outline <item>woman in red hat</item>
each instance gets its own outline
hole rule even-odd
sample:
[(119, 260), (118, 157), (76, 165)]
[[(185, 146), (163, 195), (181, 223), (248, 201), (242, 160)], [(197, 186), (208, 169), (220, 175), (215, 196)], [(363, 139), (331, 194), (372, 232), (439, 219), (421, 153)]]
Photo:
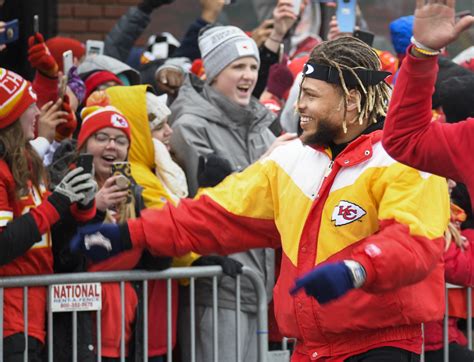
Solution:
[[(92, 222), (116, 223), (137, 217), (144, 205), (141, 193), (142, 189), (135, 182), (126, 166), (123, 170), (128, 179), (112, 174), (114, 165), (126, 165), (131, 141), (129, 121), (115, 108), (110, 106), (101, 107), (93, 106), (84, 109), (81, 115), (83, 120), (76, 147), (76, 155), (87, 153), (92, 155), (95, 175), (99, 188), (95, 198), (97, 211)], [(57, 232), (61, 236), (62, 250), (59, 259), (55, 259), (55, 266), (63, 265), (63, 271), (114, 271), (135, 269), (139, 264), (141, 269), (163, 269), (170, 266), (170, 258), (155, 258), (141, 250), (135, 250), (99, 263), (85, 263), (85, 259), (75, 259), (77, 263), (76, 267), (84, 267), (84, 270), (72, 269), (71, 258), (78, 257), (70, 254), (69, 241), (76, 231), (77, 224), (62, 232)], [(107, 283), (102, 285), (101, 336), (101, 351), (102, 361), (118, 361), (121, 353), (120, 343), (121, 339), (121, 316), (120, 283)], [(125, 353), (129, 358), (133, 354), (136, 360), (142, 360), (141, 353), (143, 338), (137, 333), (143, 325), (143, 321), (138, 321), (137, 317), (142, 293), (136, 292), (134, 283), (125, 282)], [(92, 352), (87, 352), (88, 344), (96, 342), (90, 339), (92, 333), (90, 327), (87, 334), (79, 335), (81, 340), (78, 344), (79, 355), (82, 361), (96, 360), (84, 358)], [(57, 347), (61, 348), (61, 353), (66, 353), (61, 360), (70, 360), (71, 346), (61, 346), (55, 341), (55, 357), (57, 357)], [(68, 315), (55, 322), (55, 326), (67, 323)], [(93, 328), (89, 314), (89, 320), (83, 316), (83, 321)], [(79, 328), (85, 332), (88, 326), (81, 324)], [(73, 335), (68, 329), (64, 334)], [(132, 337), (135, 331), (135, 341)]]
[[(52, 273), (53, 268), (52, 261), (50, 228), (66, 215), (72, 215), (76, 221), (87, 221), (95, 212), (93, 200), (97, 186), (90, 174), (84, 174), (81, 167), (69, 172), (58, 184), (53, 193), (47, 191), (45, 172), (42, 161), (29, 142), (35, 137), (34, 131), (39, 112), (36, 106), (36, 95), (33, 91), (30, 83), (18, 75), (4, 68), (0, 68), (0, 268), (0, 276), (47, 274)], [(23, 361), (25, 349), (23, 297), (23, 288), (9, 288), (4, 291), (3, 309), (3, 352), (4, 360), (11, 362)], [(46, 293), (44, 287), (30, 287), (28, 291), (28, 361), (40, 361), (40, 353), (45, 340), (45, 327)]]

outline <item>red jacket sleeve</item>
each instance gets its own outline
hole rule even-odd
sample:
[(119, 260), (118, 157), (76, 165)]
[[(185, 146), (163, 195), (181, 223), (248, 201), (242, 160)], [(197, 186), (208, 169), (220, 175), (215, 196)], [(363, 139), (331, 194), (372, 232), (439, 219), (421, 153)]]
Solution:
[(426, 237), (410, 235), (409, 227), (392, 220), (381, 222), (381, 228), (379, 232), (365, 239), (360, 247), (356, 248), (352, 254), (352, 259), (361, 263), (366, 270), (367, 279), (363, 287), (366, 291), (374, 293), (389, 291), (421, 281), (432, 271), (441, 260), (444, 244), (444, 238), (430, 239)]
[(194, 200), (182, 200), (177, 208), (167, 203), (163, 209), (147, 209), (142, 212), (140, 218), (128, 221), (131, 239), (134, 247), (145, 247), (153, 254), (157, 255), (180, 256), (192, 251), (202, 255), (207, 255), (213, 253), (224, 255), (255, 248), (276, 247), (280, 246), (280, 237), (273, 220), (259, 219), (232, 214), (208, 196), (204, 195)]
[(95, 217), (96, 213), (96, 207), (95, 202), (94, 200), (93, 206), (86, 209), (79, 208), (77, 204), (77, 203), (72, 204), (70, 208), (71, 213), (75, 220), (81, 223), (83, 223), (87, 222), (91, 220)]
[(426, 59), (419, 59), (412, 56), (409, 48), (395, 85), (385, 123), (383, 143), (384, 147), (390, 155), (399, 161), (413, 167), (466, 183), (467, 179), (472, 177), (474, 161), (472, 155), (471, 144), (474, 139), (474, 122), (465, 121), (454, 124), (431, 122), (431, 99), (438, 70), (437, 57)]
[(474, 287), (474, 230), (470, 229), (462, 231), (462, 235), (468, 239), (468, 246), (464, 251), (452, 242), (449, 248), (444, 254), (445, 266), (445, 271), (446, 281), (453, 284)]

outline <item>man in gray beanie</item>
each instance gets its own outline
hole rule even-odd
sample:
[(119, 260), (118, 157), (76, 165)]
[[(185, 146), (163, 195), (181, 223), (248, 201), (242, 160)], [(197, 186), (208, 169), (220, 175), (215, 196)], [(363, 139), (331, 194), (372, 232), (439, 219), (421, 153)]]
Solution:
[[(188, 183), (189, 196), (194, 197), (199, 187), (214, 186), (230, 173), (239, 172), (260, 158), (275, 139), (269, 128), (275, 117), (251, 95), (257, 82), (260, 63), (259, 51), (254, 41), (238, 28), (233, 26), (216, 26), (203, 29), (198, 40), (206, 74), (206, 82), (190, 74), (186, 78), (177, 98), (171, 105), (170, 122), (172, 126), (171, 148), (178, 162), (185, 171)], [(235, 281), (232, 277), (245, 265), (255, 271), (266, 287), (268, 298), (271, 299), (274, 282), (274, 252), (270, 249), (255, 249), (226, 257), (217, 255), (199, 257), (192, 265), (221, 265), (225, 274), (218, 282), (218, 332), (219, 359), (224, 358), (229, 362), (234, 362), (236, 348), (235, 329)], [(212, 329), (212, 279), (200, 279), (196, 280), (196, 362), (205, 362), (213, 360), (213, 344), (208, 335)], [(244, 361), (257, 361), (257, 316), (256, 312), (257, 296), (248, 278), (241, 278), (241, 334), (240, 354)], [(180, 312), (179, 337), (183, 361), (190, 361), (189, 297), (186, 290), (181, 293), (185, 306)]]

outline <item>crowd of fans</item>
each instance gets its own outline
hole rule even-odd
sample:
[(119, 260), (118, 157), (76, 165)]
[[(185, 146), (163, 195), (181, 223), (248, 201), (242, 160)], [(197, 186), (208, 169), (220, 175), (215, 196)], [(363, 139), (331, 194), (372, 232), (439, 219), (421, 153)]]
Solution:
[[(218, 281), (219, 357), (235, 361), (235, 277), (245, 265), (253, 270), (265, 285), (269, 306), (270, 348), (278, 348), (283, 336), (296, 338), (294, 361), (324, 360), (335, 361), (418, 360), (422, 342), (420, 324), (424, 323), (425, 361), (443, 361), (444, 281), (465, 286), (474, 286), (474, 239), (471, 194), (472, 167), (467, 159), (473, 134), (466, 125), (474, 115), (474, 60), (471, 48), (455, 57), (443, 48), (474, 21), (467, 15), (456, 29), (442, 28), (431, 39), (433, 12), (454, 24), (453, 2), (417, 2), (417, 13), (389, 23), (395, 54), (378, 50), (349, 34), (340, 32), (335, 16), (330, 22), (326, 40), (318, 36), (321, 6), (336, 6), (303, 1), (297, 14), (291, 0), (275, 0), (271, 12), (261, 3), (262, 24), (251, 32), (217, 22), (224, 5), (224, 0), (200, 0), (202, 11), (180, 41), (167, 31), (150, 37), (145, 49), (134, 45), (151, 21), (151, 14), (174, 0), (145, 0), (128, 10), (105, 37), (103, 54), (87, 53), (85, 44), (71, 38), (57, 37), (45, 40), (39, 31), (28, 39), (28, 59), (36, 75), (30, 80), (0, 66), (0, 276), (144, 269), (162, 270), (170, 267), (220, 265), (225, 273)], [(163, 362), (167, 352), (166, 281), (151, 281), (148, 290), (148, 361)], [(23, 289), (13, 288), (4, 291), (3, 352), (4, 361), (24, 361)], [(105, 283), (102, 288), (102, 361), (120, 360), (120, 283)], [(125, 287), (125, 336), (127, 361), (143, 361), (143, 296), (140, 283), (126, 282)], [(196, 361), (213, 361), (212, 328), (213, 280), (204, 278), (196, 281)], [(28, 360), (41, 361), (46, 357), (46, 289), (32, 286), (28, 295)], [(172, 341), (182, 361), (191, 361), (189, 289), (172, 281)], [(241, 278), (241, 360), (257, 361), (257, 296), (249, 280)], [(466, 316), (462, 290), (450, 294), (449, 342), (452, 361), (473, 361), (474, 353), (466, 348), (466, 339), (457, 322)], [(96, 361), (95, 317), (90, 311), (78, 313), (77, 350), (81, 361)], [(72, 360), (72, 323), (70, 313), (55, 313), (54, 318), (54, 360)], [(64, 73), (63, 54), (72, 50), (73, 66)], [(359, 10), (357, 22), (360, 29), (369, 30)], [(465, 125), (444, 130), (447, 124)], [(0, 33), (5, 32), (5, 23), (0, 20)], [(103, 239), (89, 238), (99, 232)], [(341, 120), (335, 127), (335, 113)]]

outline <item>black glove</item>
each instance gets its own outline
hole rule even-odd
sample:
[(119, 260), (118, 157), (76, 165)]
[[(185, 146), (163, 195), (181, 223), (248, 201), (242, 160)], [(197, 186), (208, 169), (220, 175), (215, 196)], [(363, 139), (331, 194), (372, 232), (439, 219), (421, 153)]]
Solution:
[(207, 256), (203, 256), (195, 260), (192, 264), (194, 266), (208, 266), (217, 265), (222, 267), (224, 274), (235, 278), (237, 274), (241, 274), (242, 270), (243, 264), (229, 257), (216, 255), (211, 255)]
[(223, 179), (233, 172), (232, 167), (230, 163), (227, 159), (220, 157), (214, 154), (210, 154), (206, 159), (201, 156), (199, 157), (198, 172), (198, 181), (199, 187), (213, 187), (220, 183)]
[(140, 10), (148, 14), (150, 14), (154, 9), (163, 5), (172, 3), (175, 0), (143, 0), (142, 3), (141, 3), (137, 5)]

